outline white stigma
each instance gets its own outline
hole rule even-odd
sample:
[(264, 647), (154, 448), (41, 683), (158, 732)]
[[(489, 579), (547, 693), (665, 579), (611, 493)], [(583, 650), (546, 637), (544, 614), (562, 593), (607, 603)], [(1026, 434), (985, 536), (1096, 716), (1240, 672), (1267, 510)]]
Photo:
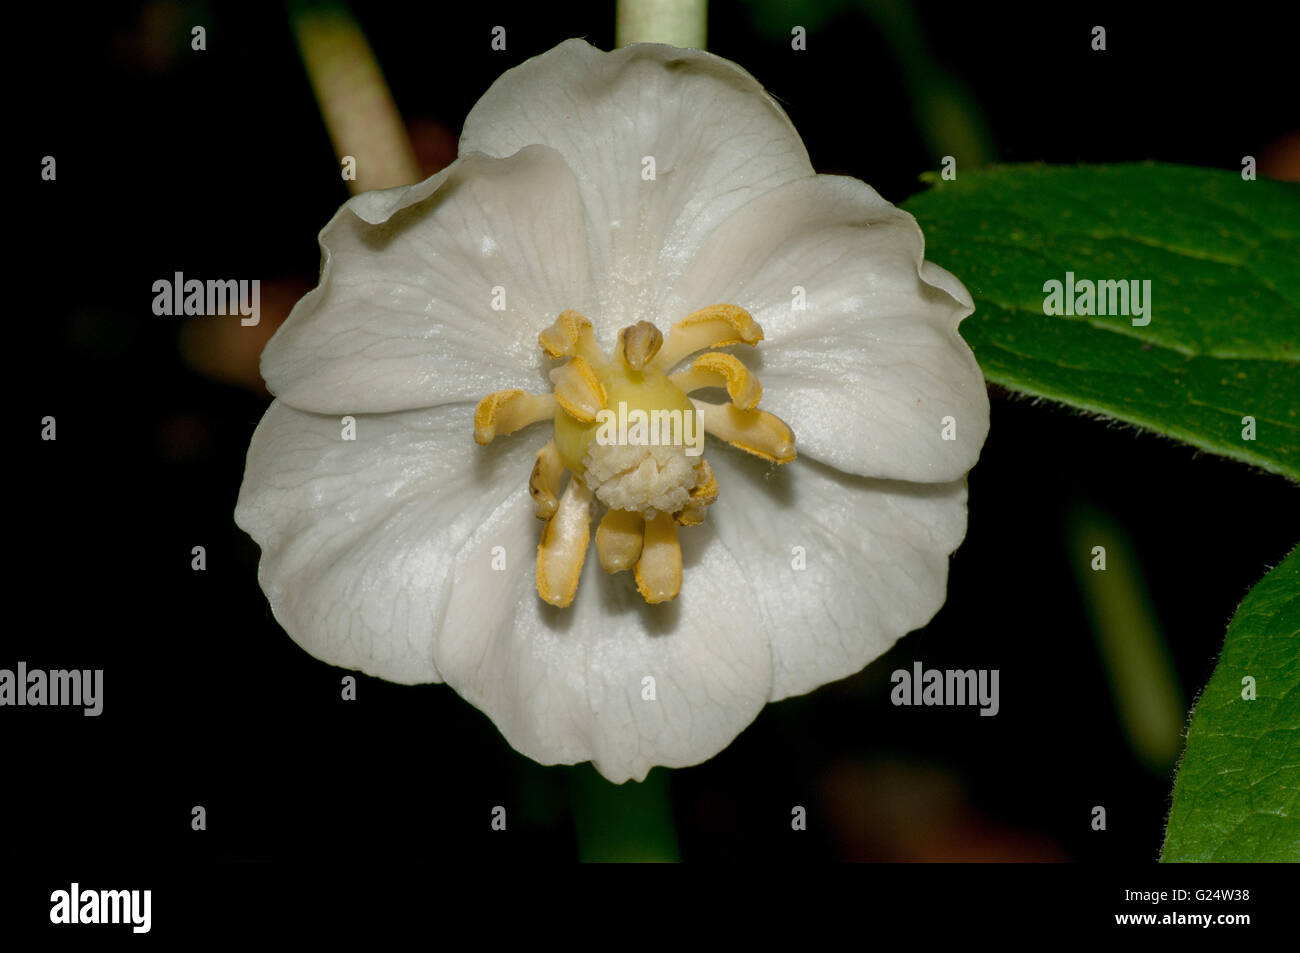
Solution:
[(685, 506), (698, 479), (694, 460), (687, 457), (684, 447), (663, 445), (605, 445), (593, 440), (589, 445), (583, 461), (586, 483), (600, 501), (610, 508), (640, 512), (647, 519), (652, 519), (657, 512), (676, 513)]

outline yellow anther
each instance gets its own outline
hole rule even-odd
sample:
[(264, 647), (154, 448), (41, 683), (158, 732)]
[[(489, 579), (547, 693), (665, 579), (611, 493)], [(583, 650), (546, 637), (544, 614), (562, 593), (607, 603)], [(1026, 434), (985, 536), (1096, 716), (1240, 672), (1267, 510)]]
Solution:
[(656, 356), (663, 343), (663, 335), (652, 323), (644, 321), (640, 321), (619, 331), (617, 353), (621, 354), (628, 366), (635, 370), (640, 370)]
[(555, 515), (558, 503), (559, 483), (564, 471), (564, 465), (553, 439), (539, 451), (529, 481), (529, 490), (534, 502), (536, 515), (539, 519), (548, 520)]
[(688, 527), (697, 526), (703, 523), (706, 516), (707, 507), (698, 505), (694, 503), (688, 503), (672, 516), (676, 525)]
[(548, 603), (561, 608), (570, 605), (576, 592), (590, 537), (589, 529), (591, 493), (580, 480), (575, 477), (570, 480), (559, 503), (554, 517), (546, 524), (538, 550), (536, 569), (536, 585), (539, 596)]
[(653, 362), (655, 367), (667, 371), (689, 355), (708, 348), (744, 344), (754, 345), (763, 339), (762, 329), (744, 309), (731, 304), (719, 304), (696, 311), (672, 325), (666, 341)]
[(552, 358), (581, 356), (591, 364), (598, 365), (603, 362), (604, 358), (595, 342), (592, 324), (586, 317), (574, 310), (563, 311), (553, 324), (539, 334), (539, 343), (545, 353)]
[(692, 399), (706, 432), (740, 449), (769, 461), (782, 464), (792, 461), (796, 458), (795, 439), (792, 431), (780, 418), (758, 409), (742, 410), (730, 404), (718, 405)]
[(718, 495), (718, 485), (711, 467), (702, 457), (696, 467), (698, 479), (697, 485), (691, 490), (689, 502), (672, 517), (678, 525), (695, 526), (703, 522), (708, 506), (715, 502)]
[(602, 519), (597, 530), (596, 543), (601, 566), (607, 573), (616, 573), (632, 568), (641, 556), (644, 532), (644, 520), (640, 513), (628, 510), (610, 509)]
[(735, 355), (719, 352), (708, 352), (697, 357), (690, 367), (670, 376), (670, 381), (684, 392), (689, 393), (705, 387), (725, 387), (734, 405), (742, 409), (750, 409), (756, 406), (761, 397), (762, 389), (758, 379)]
[(554, 396), (560, 407), (578, 421), (589, 423), (595, 420), (597, 412), (605, 406), (606, 391), (591, 365), (583, 357), (574, 357), (565, 364), (550, 371), (550, 378), (554, 387)]
[(551, 395), (534, 395), (517, 389), (494, 392), (482, 399), (475, 410), (474, 421), (474, 440), (480, 444), (488, 444), (498, 435), (509, 434), (540, 420), (555, 416), (556, 398)]
[(662, 512), (646, 523), (642, 552), (635, 566), (635, 579), (638, 590), (648, 604), (656, 604), (669, 601), (677, 596), (681, 588), (682, 574), (681, 552), (675, 523), (669, 514)]
[(719, 488), (711, 467), (705, 459), (701, 458), (696, 467), (698, 478), (697, 486), (690, 491), (691, 502), (703, 505), (710, 505), (717, 500)]

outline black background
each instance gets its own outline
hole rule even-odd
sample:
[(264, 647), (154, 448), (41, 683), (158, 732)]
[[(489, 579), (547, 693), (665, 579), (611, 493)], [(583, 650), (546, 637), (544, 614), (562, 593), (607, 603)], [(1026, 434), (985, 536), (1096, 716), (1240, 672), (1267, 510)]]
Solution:
[[(152, 281), (173, 274), (262, 278), (308, 290), (319, 266), (315, 234), (347, 195), (280, 5), (219, 3), (25, 8), (11, 27), (11, 196), (8, 286), (15, 292), (8, 357), (9, 606), (0, 666), (104, 668), (105, 714), (30, 708), (0, 710), (5, 841), (15, 853), (56, 848), (67, 856), (243, 859), (393, 857), (419, 864), (516, 858), (570, 860), (579, 855), (570, 798), (581, 769), (540, 767), (512, 751), (488, 719), (444, 686), (402, 687), (361, 677), (357, 703), (340, 701), (340, 672), (308, 657), (275, 624), (256, 581), (257, 548), (231, 521), (248, 441), (268, 399), (196, 373), (180, 358), (181, 319), (152, 315)], [(857, 676), (769, 708), (727, 750), (703, 765), (673, 772), (668, 786), (683, 859), (1062, 859), (1143, 862), (1158, 858), (1172, 776), (1145, 770), (1128, 748), (1069, 562), (1063, 527), (1073, 505), (1088, 501), (1119, 521), (1131, 538), (1188, 702), (1208, 679), (1236, 603), (1297, 542), (1296, 490), (1284, 480), (1148, 435), (994, 393), (991, 435), (970, 481), (970, 532), (953, 561), (948, 601), (933, 623)], [(921, 3), (917, 8), (934, 56), (981, 104), (1001, 161), (1108, 162), (1147, 158), (1233, 169), (1297, 126), (1293, 40), (1261, 5), (1199, 19), (1185, 8)], [(866, 16), (847, 5), (810, 33), (806, 52), (756, 28), (742, 3), (712, 4), (710, 49), (741, 63), (784, 103), (819, 169), (860, 176), (897, 203), (919, 190), (917, 175), (938, 165), (915, 128), (894, 56)], [(358, 14), (404, 115), (455, 136), (468, 109), (501, 71), (575, 34), (612, 46), (612, 5), (368, 3)], [(888, 673), (917, 659), (929, 666), (1000, 669), (1002, 714), (890, 706)], [(152, 48), (141, 39), (160, 9), (177, 11)], [(500, 803), (511, 812), (507, 836), (489, 830), (489, 810)], [(792, 804), (809, 807), (809, 831), (790, 831)], [(207, 52), (189, 50), (189, 26), (207, 25)], [(1094, 23), (1108, 27), (1107, 52), (1088, 49)], [(490, 28), (507, 25), (508, 51), (489, 50)], [(39, 180), (43, 155), (58, 157), (57, 182)], [(58, 441), (39, 440), (39, 420), (57, 417)], [(207, 571), (190, 571), (191, 546), (207, 547)], [(1091, 807), (1107, 806), (1108, 830), (1090, 830)], [(193, 805), (206, 806), (208, 830), (190, 830)]]

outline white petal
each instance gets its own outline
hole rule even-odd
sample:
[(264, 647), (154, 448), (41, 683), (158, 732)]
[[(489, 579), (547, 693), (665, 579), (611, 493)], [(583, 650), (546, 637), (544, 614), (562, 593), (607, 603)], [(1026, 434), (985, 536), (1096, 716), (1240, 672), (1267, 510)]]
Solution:
[[(709, 458), (719, 485), (719, 495), (708, 516), (727, 548), (737, 557), (755, 593), (773, 655), (772, 701), (805, 692), (855, 673), (888, 650), (901, 636), (926, 624), (944, 602), (949, 555), (964, 538), (966, 523), (966, 480), (945, 484), (915, 484), (865, 479), (805, 459), (777, 468), (729, 449), (721, 452), (709, 449)], [(801, 558), (806, 568), (795, 568)]]
[[(767, 336), (754, 353), (747, 348), (737, 353), (758, 372), (764, 386), (762, 407), (788, 421), (796, 435), (800, 453), (866, 477), (948, 483), (963, 476), (975, 462), (988, 431), (988, 399), (981, 371), (956, 327), (974, 309), (969, 295), (953, 275), (923, 260), (923, 237), (912, 216), (893, 207), (862, 181), (836, 176), (816, 176), (760, 196), (714, 232), (670, 299), (682, 313), (717, 302), (735, 303), (751, 311)], [(807, 307), (795, 310), (800, 287)], [(944, 439), (947, 418), (952, 417), (951, 439)]]
[[(681, 594), (671, 603), (648, 607), (637, 592), (631, 574), (606, 575), (593, 548), (589, 551), (574, 603), (564, 610), (543, 604), (535, 592), (533, 569), (540, 527), (526, 494), (520, 493), (512, 508), (498, 510), (480, 534), (475, 549), (465, 549), (448, 611), (435, 648), (436, 665), (449, 685), (490, 716), (514, 748), (543, 764), (592, 762), (611, 781), (641, 780), (653, 765), (687, 766), (707, 759), (726, 747), (764, 706), (771, 687), (771, 659), (767, 633), (753, 607), (753, 599), (736, 562), (705, 526), (682, 531), (684, 578)], [(494, 545), (505, 548), (511, 571), (486, 575), (478, 571)], [(655, 699), (646, 700), (646, 677), (653, 678)]]
[[(538, 145), (507, 159), (468, 155), (424, 182), (410, 187), (362, 194), (346, 203), (319, 235), (323, 258), (321, 285), (303, 298), (268, 344), (262, 356), (262, 372), (272, 392), (294, 407), (320, 413), (381, 413), (479, 399), (491, 391), (514, 387), (536, 390), (546, 383), (536, 334), (566, 308), (585, 308), (588, 280), (585, 226), (574, 176), (557, 152)], [(495, 289), (504, 297), (504, 310), (493, 310)]]
[(258, 577), (277, 620), (305, 650), (324, 661), (403, 684), (440, 680), (432, 645), (447, 605), (453, 570), (460, 568), (459, 552), (527, 480), (542, 433), (529, 441), (529, 430), (481, 448), (471, 440), (473, 404), (448, 405), (430, 410), (355, 418), (355, 440), (343, 440), (340, 418), (307, 414), (276, 400), (254, 433), (235, 516), (238, 524), (263, 548)]
[[(805, 148), (783, 111), (748, 73), (728, 61), (703, 52), (639, 43), (606, 54), (575, 38), (501, 75), (467, 117), (460, 145), (462, 153), (475, 150), (503, 157), (531, 143), (545, 143), (560, 151), (577, 176), (590, 227), (592, 274), (597, 277), (596, 314), (589, 315), (608, 339), (620, 327), (640, 319), (679, 317), (659, 314), (658, 303), (713, 228), (760, 193), (813, 173)], [(654, 161), (654, 180), (642, 178), (649, 159)]]

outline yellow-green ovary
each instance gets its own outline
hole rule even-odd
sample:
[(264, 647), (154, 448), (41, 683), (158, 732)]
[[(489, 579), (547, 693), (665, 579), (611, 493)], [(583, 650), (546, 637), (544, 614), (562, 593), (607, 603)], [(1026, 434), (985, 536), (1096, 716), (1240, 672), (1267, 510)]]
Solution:
[[(665, 375), (657, 371), (637, 371), (622, 367), (596, 368), (596, 373), (606, 391), (605, 408), (618, 415), (620, 402), (626, 403), (628, 414), (635, 410), (680, 410), (684, 421), (694, 414), (694, 407), (685, 393), (669, 381)], [(556, 447), (566, 467), (580, 477), (584, 472), (583, 460), (600, 424), (596, 421), (585, 424), (558, 408), (554, 418), (554, 436)]]

